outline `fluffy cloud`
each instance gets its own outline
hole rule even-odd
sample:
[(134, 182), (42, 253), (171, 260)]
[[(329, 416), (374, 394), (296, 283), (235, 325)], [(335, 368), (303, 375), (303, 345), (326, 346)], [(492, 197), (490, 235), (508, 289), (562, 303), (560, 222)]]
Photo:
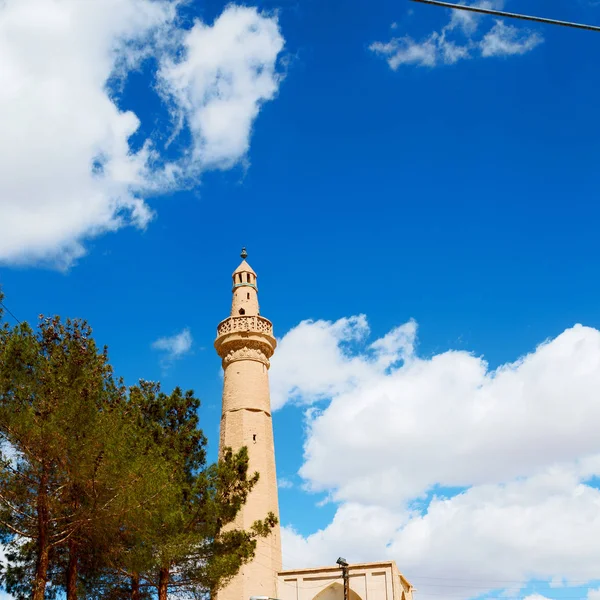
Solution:
[[(439, 31), (434, 31), (419, 42), (409, 36), (393, 37), (389, 42), (375, 42), (369, 47), (372, 51), (386, 58), (389, 65), (393, 70), (404, 64), (432, 67), (441, 64), (454, 64), (460, 60), (478, 57), (503, 56), (523, 54), (530, 51), (544, 40), (538, 33), (508, 24), (496, 19), (494, 27), (482, 35), (479, 26), (480, 17), (464, 11), (452, 10), (450, 21)], [(500, 8), (503, 4), (500, 0), (492, 2), (478, 2), (477, 6)]]
[(491, 56), (514, 55), (524, 54), (535, 48), (542, 41), (539, 35), (531, 33), (527, 31), (522, 31), (514, 27), (507, 25), (501, 21), (497, 21), (493, 28), (484, 36), (480, 44), (482, 56), (487, 57)]
[(310, 536), (301, 536), (288, 527), (284, 532), (286, 562), (329, 563), (341, 546), (352, 561), (392, 558), (423, 593), (442, 594), (444, 581), (453, 580), (453, 596), (468, 598), (496, 588), (517, 593), (529, 579), (564, 580), (567, 586), (594, 580), (600, 558), (600, 491), (591, 483), (600, 473), (600, 444), (595, 425), (600, 420), (600, 331), (577, 324), (518, 360), (491, 370), (484, 359), (465, 352), (449, 351), (424, 359), (415, 352), (417, 326), (411, 321), (370, 344), (365, 317), (353, 317), (334, 322), (303, 322), (284, 337), (273, 360), (272, 377), (279, 407), (286, 401), (312, 403), (329, 399), (324, 408), (312, 407), (306, 411), (307, 432), (301, 473), (309, 489), (326, 493), (339, 504), (333, 523)]
[[(513, 363), (491, 370), (483, 358), (452, 350), (423, 360), (414, 353), (416, 325), (411, 321), (369, 345), (363, 340), (368, 328), (364, 317), (354, 317), (336, 322), (303, 322), (284, 337), (273, 360), (274, 405), (279, 407), (286, 397), (311, 402), (321, 398), (333, 398), (325, 410), (311, 413), (302, 474), (315, 490), (335, 490), (336, 500), (369, 501), (373, 489), (377, 489), (379, 504), (417, 497), (435, 485), (460, 486), (501, 481), (533, 473), (537, 469), (555, 461), (571, 461), (600, 451), (595, 425), (600, 419), (600, 331), (577, 325), (538, 347), (535, 351)], [(348, 348), (348, 344), (359, 340), (363, 346)], [(341, 466), (337, 457), (346, 456)]]
[(289, 479), (284, 477), (279, 477), (277, 481), (277, 485), (279, 489), (290, 489), (294, 487), (294, 486), (293, 482)]
[(191, 30), (183, 35), (182, 42), (185, 53), (183, 60), (165, 59), (159, 74), (162, 92), (174, 101), (174, 110), (186, 119), (194, 140), (191, 158), (205, 166), (227, 167), (244, 156), (248, 150), (251, 127), (262, 102), (272, 99), (277, 91), (280, 78), (275, 69), (275, 59), (283, 47), (284, 42), (275, 20), (261, 17), (254, 9), (231, 6), (211, 27), (197, 21)]
[(595, 579), (598, 575), (597, 564), (600, 554), (597, 537), (600, 533), (600, 491), (583, 483), (576, 469), (550, 467), (540, 474), (507, 483), (474, 486), (467, 491), (449, 499), (434, 498), (423, 515), (413, 515), (395, 534), (388, 551), (408, 570), (413, 570), (417, 576), (424, 575), (423, 581), (431, 590), (432, 584), (426, 577), (457, 578), (477, 577), (482, 582), (478, 589), (469, 591), (471, 596), (485, 591), (493, 581), (492, 588), (507, 588), (506, 580), (512, 580), (513, 591), (517, 581), (525, 582), (531, 578), (549, 580), (558, 575), (575, 584)]
[(549, 471), (529, 479), (502, 485), (477, 486), (450, 499), (433, 498), (424, 514), (356, 503), (345, 503), (337, 511), (332, 524), (304, 538), (288, 527), (283, 530), (284, 561), (298, 566), (326, 564), (343, 548), (347, 559), (352, 562), (395, 559), (401, 570), (422, 595), (441, 595), (451, 590), (450, 597), (469, 598), (491, 591), (520, 592), (530, 579), (549, 580), (557, 575), (565, 577), (567, 585), (579, 585), (598, 578), (597, 566), (600, 553), (597, 541), (600, 530), (600, 491), (581, 484), (573, 473), (566, 470), (561, 473)]
[[(287, 402), (294, 401), (309, 403), (339, 395), (351, 389), (362, 382), (369, 381), (412, 352), (416, 325), (413, 321), (396, 329), (383, 338), (367, 346), (361, 354), (353, 355), (352, 349), (365, 341), (369, 333), (369, 327), (365, 315), (341, 319), (333, 323), (326, 321), (304, 321), (285, 335), (279, 342), (278, 350), (272, 360), (271, 393), (273, 410), (277, 410)], [(300, 347), (305, 351), (299, 352)]]
[(189, 329), (185, 328), (179, 333), (169, 337), (162, 337), (152, 343), (152, 348), (164, 352), (167, 361), (172, 361), (179, 358), (188, 353), (191, 349), (193, 340)]
[[(262, 102), (274, 97), (279, 79), (274, 66), (283, 44), (276, 20), (259, 14), (254, 8), (229, 6), (211, 26), (196, 21), (188, 32), (177, 29), (177, 0), (104, 0), (100, 2), (25, 0), (6, 0), (0, 3), (0, 111), (4, 118), (0, 149), (0, 263), (50, 262), (66, 267), (85, 252), (83, 240), (128, 225), (144, 228), (154, 215), (145, 201), (147, 197), (186, 183), (187, 178), (209, 167), (230, 165), (243, 157), (248, 148), (251, 126)], [(117, 78), (122, 80), (149, 55), (159, 62), (158, 87), (175, 118), (171, 138), (183, 128), (191, 130), (194, 143), (172, 164), (165, 161), (160, 140), (131, 140), (141, 124), (135, 113), (119, 108), (109, 86)]]
[(588, 592), (587, 600), (600, 600), (600, 588), (596, 589), (590, 589)]

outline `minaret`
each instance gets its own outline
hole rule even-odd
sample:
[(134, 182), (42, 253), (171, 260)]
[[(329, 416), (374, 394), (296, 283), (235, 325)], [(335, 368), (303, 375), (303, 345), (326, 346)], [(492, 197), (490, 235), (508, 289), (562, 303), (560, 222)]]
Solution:
[[(222, 360), (224, 376), (220, 438), (220, 451), (229, 446), (235, 450), (247, 445), (249, 456), (249, 473), (259, 472), (260, 478), (234, 522), (236, 528), (249, 529), (255, 521), (263, 519), (272, 511), (279, 518), (277, 484), (268, 374), (269, 360), (276, 347), (272, 323), (260, 315), (255, 272), (246, 261), (247, 254), (244, 248), (241, 255), (242, 262), (233, 274), (233, 295), (231, 315), (218, 325), (215, 347)], [(218, 600), (248, 600), (252, 596), (265, 596), (276, 598), (277, 574), (282, 568), (280, 529), (278, 524), (269, 536), (258, 540), (254, 560), (241, 568), (240, 572), (225, 588), (218, 592)]]

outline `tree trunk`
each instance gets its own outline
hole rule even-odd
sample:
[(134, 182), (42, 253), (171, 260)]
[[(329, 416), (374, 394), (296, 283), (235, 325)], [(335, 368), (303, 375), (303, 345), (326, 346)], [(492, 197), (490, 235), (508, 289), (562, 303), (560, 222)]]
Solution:
[(135, 573), (131, 579), (131, 600), (140, 600), (140, 581), (139, 574)]
[(67, 581), (66, 586), (67, 600), (76, 600), (77, 598), (78, 559), (78, 551), (76, 542), (70, 538), (68, 543), (69, 557), (67, 571)]
[(49, 562), (48, 516), (48, 509), (47, 486), (48, 476), (43, 465), (42, 467), (43, 471), (40, 480), (37, 497), (38, 543), (38, 549), (34, 582), (33, 581), (32, 600), (44, 600)]
[(46, 542), (45, 547), (40, 547), (37, 559), (35, 577), (33, 588), (32, 600), (44, 600), (49, 560), (49, 550)]
[(169, 569), (170, 568), (164, 567), (160, 569), (159, 575), (158, 594), (158, 600), (167, 600), (167, 590), (170, 576)]

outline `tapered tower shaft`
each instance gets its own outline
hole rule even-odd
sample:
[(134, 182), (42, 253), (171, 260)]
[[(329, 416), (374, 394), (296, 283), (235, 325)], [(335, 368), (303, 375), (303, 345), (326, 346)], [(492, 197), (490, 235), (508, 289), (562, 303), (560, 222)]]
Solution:
[[(271, 322), (260, 316), (255, 272), (245, 260), (245, 249), (242, 253), (243, 261), (233, 274), (233, 294), (231, 315), (218, 325), (215, 347), (222, 360), (224, 376), (220, 438), (220, 451), (229, 446), (235, 450), (245, 446), (249, 449), (249, 473), (259, 472), (259, 480), (236, 518), (235, 528), (249, 529), (255, 521), (264, 519), (270, 511), (279, 517), (277, 484), (268, 374), (269, 360), (277, 346)], [(248, 600), (252, 596), (265, 596), (276, 598), (277, 573), (282, 569), (280, 530), (278, 524), (268, 537), (258, 539), (254, 561), (242, 567), (239, 573), (225, 588), (218, 592), (218, 600)]]

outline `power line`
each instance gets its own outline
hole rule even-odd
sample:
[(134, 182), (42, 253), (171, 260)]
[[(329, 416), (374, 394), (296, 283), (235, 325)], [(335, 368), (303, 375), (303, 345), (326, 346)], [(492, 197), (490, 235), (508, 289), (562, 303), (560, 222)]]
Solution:
[[(435, 596), (437, 597), (441, 596), (447, 598), (456, 598), (460, 599), (465, 597), (464, 593), (458, 596), (450, 596), (446, 593), (421, 592), (419, 588), (415, 588), (415, 594), (418, 594), (418, 597), (427, 596)], [(527, 595), (520, 596), (505, 596), (507, 595), (499, 596), (486, 596), (484, 600), (504, 600), (508, 597), (512, 598), (514, 600), (525, 600), (529, 596), (533, 594), (527, 592)], [(561, 596), (555, 600), (587, 600), (587, 596)], [(485, 594), (487, 592), (481, 592), (479, 595)], [(537, 592), (531, 592), (534, 594)], [(525, 593), (521, 591), (522, 594)]]
[[(434, 588), (433, 591), (437, 591), (437, 588), (442, 588), (446, 589), (451, 588), (457, 588), (456, 593), (458, 593), (462, 589), (474, 589), (485, 588), (508, 591), (520, 591), (530, 583), (525, 580), (521, 585), (515, 586), (513, 585), (509, 586), (492, 582), (483, 582), (478, 585), (474, 584), (470, 585), (464, 585), (440, 583), (434, 584), (423, 581), (419, 578), (413, 578), (411, 582), (415, 581), (415, 587), (417, 587), (421, 590), (423, 588)], [(568, 587), (581, 587), (586, 585), (589, 583), (587, 582), (580, 585), (571, 585)]]
[[(524, 581), (528, 581), (531, 579), (482, 579), (458, 577), (438, 577), (416, 574), (411, 572), (411, 577), (415, 579), (426, 580), (461, 582), (467, 582), (475, 584), (482, 584), (498, 583), (502, 584), (509, 583), (520, 584)], [(591, 581), (597, 580), (593, 578), (581, 579), (576, 580), (570, 579), (566, 579), (570, 587), (575, 587), (580, 584), (582, 585), (586, 585)], [(547, 583), (545, 579), (539, 579), (540, 582)]]
[(21, 324), (21, 322), (10, 310), (1, 300), (0, 302), (0, 306), (1, 306), (6, 310), (9, 315), (13, 317), (18, 324)]
[(600, 26), (577, 23), (534, 16), (514, 13), (481, 7), (452, 3), (440, 0), (412, 0), (410, 1), (459, 10), (461, 10), (489, 15), (512, 18), (540, 23), (556, 25), (573, 28), (600, 32)]

